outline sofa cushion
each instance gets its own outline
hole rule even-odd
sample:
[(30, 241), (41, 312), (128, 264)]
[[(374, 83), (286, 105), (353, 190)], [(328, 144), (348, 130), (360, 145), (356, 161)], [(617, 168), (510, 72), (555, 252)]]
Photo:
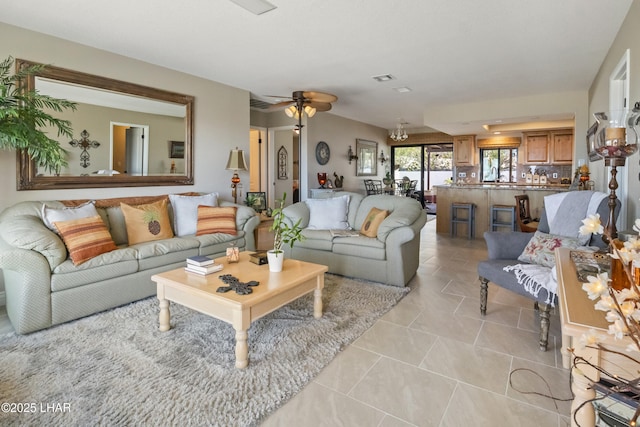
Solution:
[(130, 246), (130, 248), (135, 249), (136, 251), (140, 271), (184, 261), (191, 256), (199, 255), (199, 249), (200, 243), (195, 237), (175, 237), (173, 238), (141, 243)]
[(353, 237), (338, 237), (334, 238), (332, 251), (336, 254), (347, 255), (364, 258), (380, 260), (385, 260), (386, 258), (385, 244), (375, 238), (363, 236), (355, 236)]
[(207, 234), (199, 236), (195, 236), (192, 238), (198, 240), (200, 244), (199, 249), (199, 254), (207, 256), (213, 255), (217, 256), (221, 256), (226, 253), (226, 249), (232, 245), (239, 247), (241, 251), (246, 245), (245, 232), (241, 230), (235, 235), (225, 234), (223, 233)]
[(377, 232), (379, 227), (382, 222), (388, 215), (388, 211), (376, 208), (372, 208), (369, 212), (367, 216), (360, 229), (360, 233), (365, 236), (370, 237), (377, 237)]
[(577, 238), (567, 237), (549, 234), (538, 231), (536, 231), (534, 235), (524, 249), (522, 253), (518, 258), (519, 261), (546, 266), (552, 268), (555, 264), (555, 258), (554, 249), (560, 247), (566, 247), (574, 249), (580, 246), (580, 242)]
[(70, 258), (68, 259), (55, 268), (51, 277), (51, 291), (55, 292), (126, 275), (134, 273), (138, 270), (137, 250), (124, 247), (99, 255), (78, 266), (74, 265)]
[(69, 252), (69, 256), (75, 265), (79, 265), (99, 255), (116, 249), (116, 246), (103, 221), (100, 216), (96, 214), (95, 216), (64, 221), (54, 221), (53, 224), (62, 237)]
[(125, 203), (120, 204), (125, 221), (127, 233), (128, 244), (133, 245), (139, 243), (170, 238), (174, 235), (172, 230), (167, 208), (167, 199), (163, 199), (156, 202), (143, 205), (131, 206)]
[(387, 195), (371, 195), (363, 199), (358, 210), (354, 226), (358, 229), (360, 229), (366, 218), (369, 211), (374, 207), (380, 209), (389, 211), (389, 214), (380, 225), (378, 229), (377, 237), (380, 241), (384, 242), (391, 231), (399, 227), (412, 225), (421, 215), (426, 215), (423, 210), (421, 204), (415, 199), (408, 197), (402, 197)]
[(328, 251), (331, 251), (333, 246), (333, 236), (329, 230), (318, 230), (304, 229), (301, 234), (306, 238), (302, 241), (295, 242), (295, 247)]
[(197, 208), (197, 219), (196, 236), (201, 236), (206, 234), (221, 233), (232, 235), (237, 235), (236, 222), (236, 217), (237, 207), (221, 207), (199, 206)]
[(199, 196), (169, 195), (169, 197), (173, 211), (173, 223), (174, 231), (177, 236), (194, 235), (196, 231), (198, 216), (198, 205), (211, 206), (217, 206), (218, 202), (218, 193), (215, 192)]
[(53, 208), (46, 205), (48, 204), (43, 204), (42, 209), (42, 218), (43, 222), (48, 228), (57, 233), (59, 233), (57, 229), (54, 225), (54, 222), (71, 220), (97, 216), (98, 213), (93, 202), (87, 202), (76, 207)]
[(308, 228), (319, 230), (342, 229), (349, 229), (348, 217), (349, 195), (342, 196), (324, 199), (309, 199), (305, 202), (309, 209), (309, 221)]

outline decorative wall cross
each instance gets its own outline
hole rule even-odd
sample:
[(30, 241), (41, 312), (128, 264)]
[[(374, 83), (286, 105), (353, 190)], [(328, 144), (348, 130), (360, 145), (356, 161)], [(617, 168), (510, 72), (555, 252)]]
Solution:
[(254, 291), (250, 287), (259, 286), (259, 281), (240, 282), (239, 279), (229, 274), (225, 274), (218, 277), (228, 286), (219, 287), (216, 291), (220, 293), (224, 293), (233, 290), (240, 295), (245, 295), (250, 294)]
[(80, 135), (81, 136), (81, 140), (74, 139), (68, 143), (74, 147), (79, 147), (83, 150), (80, 155), (80, 163), (83, 168), (87, 168), (90, 164), (90, 155), (87, 150), (90, 148), (96, 148), (100, 146), (100, 143), (96, 141), (90, 141), (89, 138), (90, 134), (85, 130), (83, 130)]

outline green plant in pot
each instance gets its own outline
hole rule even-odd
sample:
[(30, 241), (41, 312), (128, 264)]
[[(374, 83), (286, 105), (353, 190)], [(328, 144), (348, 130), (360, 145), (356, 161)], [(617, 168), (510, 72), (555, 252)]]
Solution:
[(286, 198), (286, 191), (281, 199), (276, 200), (276, 207), (272, 212), (273, 223), (270, 230), (274, 232), (274, 248), (267, 253), (269, 261), (269, 265), (270, 271), (275, 272), (281, 271), (284, 258), (284, 252), (282, 248), (284, 244), (288, 244), (292, 248), (295, 242), (305, 240), (302, 234), (302, 229), (300, 226), (301, 218), (294, 224), (286, 217), (283, 211), (284, 205)]
[(73, 135), (70, 122), (53, 116), (48, 112), (62, 112), (67, 109), (76, 110), (76, 104), (70, 101), (55, 98), (41, 94), (36, 90), (29, 90), (24, 82), (27, 76), (35, 75), (46, 66), (42, 65), (31, 66), (18, 70), (15, 74), (11, 74), (14, 60), (11, 56), (0, 62), (0, 148), (6, 150), (24, 150), (38, 167), (42, 167), (50, 172), (59, 173), (61, 169), (67, 165), (66, 152), (57, 141), (49, 137), (45, 129), (49, 127), (57, 130), (58, 137), (65, 136), (72, 139)]
[(391, 175), (389, 171), (387, 171), (385, 177), (383, 178), (383, 182), (386, 186), (390, 186), (393, 181), (391, 177)]

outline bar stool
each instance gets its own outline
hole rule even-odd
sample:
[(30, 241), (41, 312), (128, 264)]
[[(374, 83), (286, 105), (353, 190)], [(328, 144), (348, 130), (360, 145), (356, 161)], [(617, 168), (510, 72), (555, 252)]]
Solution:
[[(451, 204), (451, 213), (450, 232), (452, 237), (457, 236), (457, 224), (467, 224), (468, 239), (473, 239), (475, 232), (475, 205), (472, 203), (455, 202)], [(459, 216), (461, 212), (467, 212), (464, 217)]]
[[(516, 227), (517, 223), (516, 218), (516, 207), (507, 205), (492, 205), (491, 209), (490, 222), (490, 227), (491, 231), (496, 231), (500, 227), (504, 227), (509, 229), (509, 231), (516, 231)], [(510, 221), (500, 221), (500, 212), (508, 212), (510, 216)]]

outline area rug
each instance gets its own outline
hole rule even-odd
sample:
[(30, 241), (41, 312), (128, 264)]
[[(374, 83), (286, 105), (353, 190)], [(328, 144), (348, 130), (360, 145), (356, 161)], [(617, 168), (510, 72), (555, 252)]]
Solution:
[(171, 304), (171, 331), (158, 332), (158, 301), (153, 297), (76, 321), (24, 336), (13, 334), (0, 338), (0, 425), (61, 425), (70, 426), (103, 425), (179, 425), (254, 426), (297, 393), (311, 380), (348, 344), (357, 338), (410, 290), (326, 274), (323, 297), (324, 313), (321, 319), (314, 319), (311, 293), (255, 322), (249, 330), (249, 366), (242, 371), (235, 368), (235, 333), (230, 325), (176, 304)]

